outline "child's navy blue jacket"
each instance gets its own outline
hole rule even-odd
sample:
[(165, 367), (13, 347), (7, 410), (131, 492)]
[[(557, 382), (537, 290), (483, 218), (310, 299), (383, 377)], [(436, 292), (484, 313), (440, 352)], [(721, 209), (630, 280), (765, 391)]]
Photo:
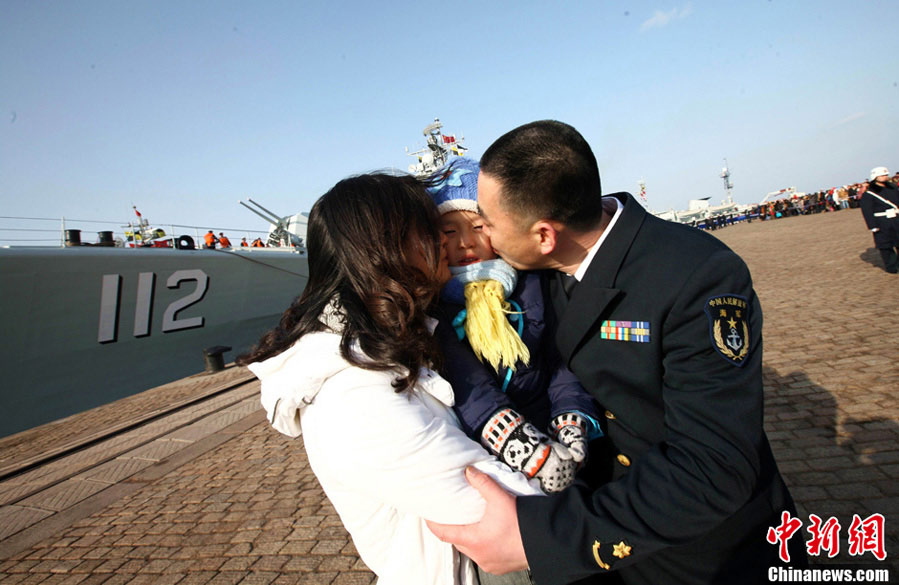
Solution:
[(503, 367), (498, 373), (487, 363), (482, 363), (475, 355), (466, 338), (459, 340), (452, 321), (465, 306), (441, 300), (435, 333), (444, 355), (443, 375), (452, 386), (455, 396), (455, 409), (464, 430), (471, 437), (477, 439), (490, 416), (502, 408), (512, 408), (545, 433), (551, 419), (565, 412), (579, 412), (597, 421), (599, 417), (596, 403), (567, 368), (563, 366), (551, 333), (551, 311), (544, 302), (544, 280), (549, 273), (520, 271), (516, 288), (507, 300), (516, 302), (524, 312), (522, 339), (530, 351), (530, 364), (526, 366), (519, 362), (504, 393), (502, 388), (507, 372)]

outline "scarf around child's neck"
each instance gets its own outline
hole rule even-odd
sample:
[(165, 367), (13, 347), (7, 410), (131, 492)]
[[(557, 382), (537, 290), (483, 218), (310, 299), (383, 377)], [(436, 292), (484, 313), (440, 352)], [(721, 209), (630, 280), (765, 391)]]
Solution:
[(463, 266), (450, 267), (450, 271), (453, 277), (444, 287), (441, 293), (441, 299), (457, 304), (465, 305), (464, 288), (466, 284), (483, 280), (495, 280), (501, 284), (506, 298), (513, 292), (517, 283), (518, 274), (516, 270), (501, 258), (497, 258)]

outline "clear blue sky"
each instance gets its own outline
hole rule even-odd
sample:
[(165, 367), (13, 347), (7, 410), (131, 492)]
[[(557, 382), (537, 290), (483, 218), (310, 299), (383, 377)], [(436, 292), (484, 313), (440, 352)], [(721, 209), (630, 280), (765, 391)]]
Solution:
[(836, 1), (486, 2), (408, 2), (60, 1), (2, 0), (0, 14), (0, 215), (129, 220), (132, 202), (153, 222), (262, 229), (265, 225), (236, 202), (249, 196), (283, 215), (307, 210), (318, 196), (346, 175), (389, 167), (405, 169), (412, 160), (404, 152), (423, 146), (422, 128), (438, 116), (449, 133), (463, 134), (475, 158), (501, 134), (528, 121), (552, 117), (575, 125), (590, 142), (599, 162), (605, 191), (635, 190), (642, 177), (653, 209), (685, 208), (688, 199), (709, 196), (717, 203), (725, 195), (719, 175), (725, 156), (733, 174), (735, 201), (747, 204), (785, 186), (810, 191), (861, 180), (872, 166), (899, 167), (899, 2)]

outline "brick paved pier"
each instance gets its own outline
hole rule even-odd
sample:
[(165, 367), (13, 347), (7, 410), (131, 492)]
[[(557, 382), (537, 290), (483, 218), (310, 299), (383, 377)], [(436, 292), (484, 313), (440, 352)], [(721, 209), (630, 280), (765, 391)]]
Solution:
[[(258, 402), (258, 385), (244, 369), (231, 367), (217, 374), (195, 376), (0, 440), (0, 582), (6, 585), (21, 583), (107, 584), (304, 583), (345, 585), (374, 583), (308, 466), (301, 440), (292, 441), (268, 428)], [(858, 210), (735, 225), (714, 233), (748, 261), (764, 311), (766, 427), (780, 466), (796, 498), (805, 526), (810, 513), (838, 519), (843, 528), (839, 562), (889, 566), (896, 580), (899, 549), (899, 405), (899, 276), (885, 273)], [(876, 512), (886, 516), (888, 562), (877, 564), (870, 552), (861, 557), (848, 557), (846, 535), (854, 513), (864, 519)], [(170, 415), (161, 414), (163, 409), (216, 391), (220, 394)], [(112, 438), (103, 438), (108, 430), (124, 431)], [(66, 449), (74, 444), (82, 447), (71, 454)]]

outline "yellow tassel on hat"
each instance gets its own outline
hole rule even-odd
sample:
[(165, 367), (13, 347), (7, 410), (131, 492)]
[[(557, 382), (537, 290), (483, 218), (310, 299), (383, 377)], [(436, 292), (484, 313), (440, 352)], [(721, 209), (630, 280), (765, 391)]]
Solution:
[(501, 364), (514, 372), (516, 363), (520, 360), (523, 364), (528, 365), (530, 357), (529, 350), (510, 323), (506, 315), (512, 313), (509, 303), (505, 301), (502, 284), (495, 280), (484, 280), (465, 284), (464, 290), (467, 314), (465, 325), (466, 335), (473, 350), (480, 361), (486, 360), (498, 373)]

